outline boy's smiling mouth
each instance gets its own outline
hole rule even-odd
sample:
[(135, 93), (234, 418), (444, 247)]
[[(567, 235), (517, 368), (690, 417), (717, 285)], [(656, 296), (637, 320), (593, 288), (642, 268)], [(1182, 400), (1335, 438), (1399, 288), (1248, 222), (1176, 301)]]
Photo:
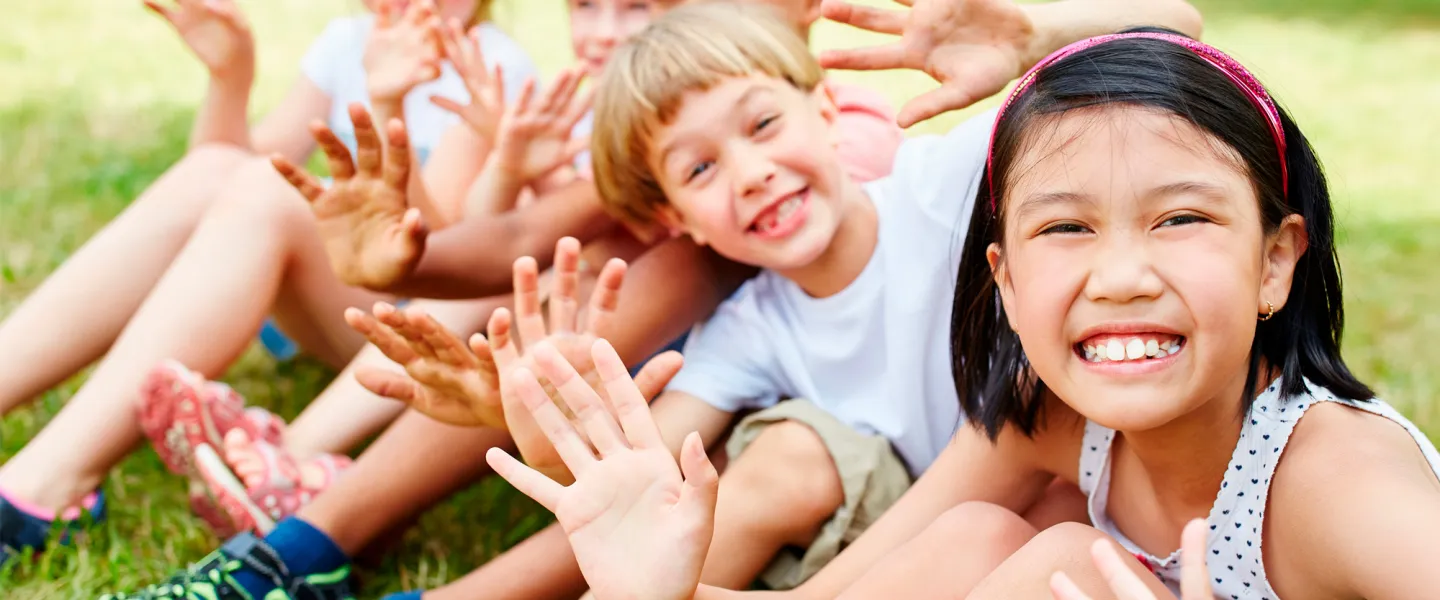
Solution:
[(776, 239), (785, 237), (793, 233), (803, 225), (808, 215), (810, 196), (810, 188), (806, 186), (792, 193), (783, 195), (758, 213), (747, 228), (747, 233), (766, 239)]

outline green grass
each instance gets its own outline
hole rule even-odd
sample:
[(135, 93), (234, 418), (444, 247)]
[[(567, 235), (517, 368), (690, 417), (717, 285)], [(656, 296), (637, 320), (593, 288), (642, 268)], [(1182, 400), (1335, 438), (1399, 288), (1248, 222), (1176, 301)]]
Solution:
[[(1440, 235), (1440, 196), (1433, 194), (1440, 157), (1440, 121), (1424, 108), (1440, 106), (1440, 4), (1432, 0), (1202, 0), (1207, 19), (1206, 38), (1249, 64), (1294, 114), (1327, 164), (1339, 213), (1349, 321), (1345, 350), (1350, 365), (1433, 436), (1440, 435), (1440, 379), (1427, 366), (1440, 365), (1440, 285)], [(204, 87), (201, 70), (170, 32), (133, 2), (50, 1), (17, 4), (0, 23), (0, 223), (0, 312), (1, 316), (182, 154), (192, 112)], [(90, 597), (100, 591), (146, 584), (209, 551), (217, 542), (187, 511), (179, 484), (148, 449), (124, 461), (108, 483), (115, 518), (87, 534), (76, 547), (49, 552), (37, 562), (0, 571), (0, 595), (8, 599)], [(452, 580), (546, 523), (546, 516), (508, 487), (491, 480), (434, 509), (379, 562), (365, 570), (365, 596)], [(297, 58), (329, 17), (359, 9), (359, 0), (245, 1), (262, 45), (255, 113), (272, 105), (297, 74)], [(252, 349), (226, 378), (255, 402), (294, 416), (333, 374), (312, 363), (277, 364)], [(502, 21), (530, 50), (546, 73), (569, 61), (561, 4), (552, 0), (501, 0)], [(0, 422), (0, 461), (14, 454), (59, 408), (76, 387), (73, 381)], [(931, 85), (923, 75), (908, 73), (839, 74), (884, 92), (897, 104)], [(837, 26), (821, 25), (815, 34), (818, 47), (860, 46), (874, 39)], [(917, 131), (940, 131), (974, 110), (924, 123)]]

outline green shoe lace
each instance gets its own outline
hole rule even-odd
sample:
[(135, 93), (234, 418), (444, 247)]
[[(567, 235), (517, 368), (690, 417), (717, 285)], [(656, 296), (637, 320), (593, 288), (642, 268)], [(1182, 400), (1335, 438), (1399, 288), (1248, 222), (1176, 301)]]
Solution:
[[(348, 587), (349, 569), (347, 565), (331, 572), (297, 577), (291, 574), (274, 550), (262, 540), (247, 532), (229, 540), (220, 549), (163, 583), (149, 586), (137, 592), (102, 596), (100, 600), (355, 600)], [(275, 587), (262, 598), (255, 598), (233, 578), (233, 574), (243, 569), (248, 569), (271, 581)]]

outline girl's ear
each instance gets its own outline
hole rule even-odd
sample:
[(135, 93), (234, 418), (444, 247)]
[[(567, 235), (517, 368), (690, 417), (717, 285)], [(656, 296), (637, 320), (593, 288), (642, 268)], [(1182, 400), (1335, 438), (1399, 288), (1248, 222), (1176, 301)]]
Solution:
[(1260, 289), (1260, 296), (1257, 300), (1257, 314), (1262, 316), (1268, 313), (1272, 303), (1275, 311), (1281, 310), (1287, 302), (1292, 286), (1295, 270), (1308, 247), (1308, 235), (1303, 217), (1299, 215), (1289, 215), (1282, 221), (1277, 231), (1269, 236), (1265, 244), (1264, 267)]
[(987, 248), (986, 257), (991, 269), (996, 288), (999, 292), (1009, 328), (1014, 331), (1016, 327), (1013, 315), (1013, 289), (1010, 283), (1001, 248), (998, 243), (992, 243)]

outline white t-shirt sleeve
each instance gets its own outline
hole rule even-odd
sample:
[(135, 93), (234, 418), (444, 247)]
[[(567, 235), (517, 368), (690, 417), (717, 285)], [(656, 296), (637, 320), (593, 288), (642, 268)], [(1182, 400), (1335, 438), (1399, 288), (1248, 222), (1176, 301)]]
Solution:
[(710, 319), (694, 328), (684, 347), (684, 365), (666, 389), (690, 394), (723, 411), (734, 412), (747, 408), (761, 408), (775, 404), (779, 397), (773, 349), (763, 333), (765, 329), (761, 308), (754, 293), (755, 281), (746, 283), (734, 296), (721, 305)]
[(914, 138), (901, 145), (889, 184), (893, 192), (917, 203), (928, 218), (963, 232), (973, 210), (975, 196), (984, 168), (996, 111), (991, 109), (966, 120), (943, 136), (933, 135)]
[(301, 66), (302, 73), (328, 95), (333, 98), (339, 95), (339, 78), (343, 74), (347, 61), (353, 62), (358, 48), (363, 53), (363, 45), (362, 41), (365, 31), (357, 26), (357, 18), (340, 18), (330, 21), (322, 32), (311, 45), (302, 59)]

